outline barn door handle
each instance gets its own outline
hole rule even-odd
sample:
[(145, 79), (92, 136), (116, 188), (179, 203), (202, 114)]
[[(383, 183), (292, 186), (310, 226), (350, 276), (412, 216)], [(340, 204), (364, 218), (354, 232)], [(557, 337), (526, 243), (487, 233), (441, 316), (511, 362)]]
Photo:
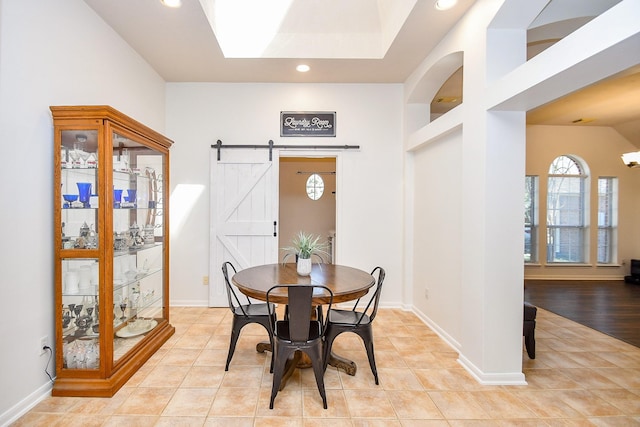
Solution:
[(275, 220), (273, 223), (274, 228), (273, 235), (275, 237), (277, 237), (277, 233), (276, 229), (277, 223)]

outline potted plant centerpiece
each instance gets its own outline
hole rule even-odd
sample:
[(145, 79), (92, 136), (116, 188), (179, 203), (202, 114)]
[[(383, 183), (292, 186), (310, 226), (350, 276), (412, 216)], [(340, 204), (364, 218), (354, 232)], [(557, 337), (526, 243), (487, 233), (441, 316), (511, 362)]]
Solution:
[(327, 251), (328, 247), (327, 243), (320, 240), (320, 236), (301, 231), (293, 238), (291, 246), (283, 248), (282, 249), (288, 252), (283, 258), (283, 263), (285, 262), (287, 257), (292, 254), (296, 255), (297, 271), (299, 275), (304, 276), (310, 275), (312, 266), (312, 262), (311, 258), (314, 254), (322, 259), (322, 255), (330, 255)]

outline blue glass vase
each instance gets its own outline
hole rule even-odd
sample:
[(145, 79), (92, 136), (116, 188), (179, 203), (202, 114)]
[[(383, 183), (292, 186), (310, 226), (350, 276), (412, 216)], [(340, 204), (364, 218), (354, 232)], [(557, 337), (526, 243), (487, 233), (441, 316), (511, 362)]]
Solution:
[(134, 204), (135, 207), (136, 199), (136, 195), (137, 191), (134, 189), (128, 189), (127, 192), (126, 201)]
[(120, 208), (121, 203), (121, 199), (123, 190), (119, 189), (114, 189), (114, 208)]
[(77, 183), (79, 194), (79, 201), (83, 203), (83, 207), (86, 208), (90, 208), (90, 201), (92, 185), (91, 183), (79, 182)]

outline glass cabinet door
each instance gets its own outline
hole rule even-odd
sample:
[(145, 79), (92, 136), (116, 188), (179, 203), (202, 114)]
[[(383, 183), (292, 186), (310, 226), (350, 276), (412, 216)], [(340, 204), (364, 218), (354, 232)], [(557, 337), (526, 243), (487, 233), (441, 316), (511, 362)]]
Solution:
[(62, 350), (62, 364), (64, 369), (98, 370), (100, 366), (99, 315), (99, 293), (100, 267), (97, 252), (100, 237), (97, 228), (99, 222), (98, 177), (98, 130), (65, 130), (61, 131), (60, 162), (60, 198), (58, 202), (61, 225), (60, 249), (63, 256), (60, 260), (61, 286), (61, 310)]
[(163, 197), (164, 191), (162, 177), (166, 162), (165, 155), (118, 132), (112, 134), (113, 150), (113, 225), (113, 321), (114, 329), (113, 360), (116, 364), (121, 358), (159, 324), (164, 317), (164, 272)]
[(98, 130), (87, 130), (81, 131), (73, 130), (71, 131), (62, 131), (61, 166), (61, 198), (60, 203), (62, 222), (62, 249), (96, 249), (99, 243), (96, 228), (98, 221), (98, 176), (97, 171), (98, 149)]
[(62, 280), (63, 284), (62, 313), (63, 351), (62, 349), (63, 369), (98, 369), (100, 365), (99, 318), (98, 284), (99, 270), (99, 261), (95, 259), (62, 259)]

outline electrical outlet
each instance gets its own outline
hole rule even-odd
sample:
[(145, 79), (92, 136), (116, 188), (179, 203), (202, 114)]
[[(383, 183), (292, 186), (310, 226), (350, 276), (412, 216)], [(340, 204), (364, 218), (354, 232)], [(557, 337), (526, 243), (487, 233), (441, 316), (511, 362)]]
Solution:
[(50, 347), (49, 342), (49, 337), (47, 336), (43, 336), (40, 340), (39, 350), (39, 354), (41, 355), (46, 353), (45, 347)]
[(203, 276), (202, 283), (202, 284), (206, 286), (207, 285), (209, 285), (209, 276)]

